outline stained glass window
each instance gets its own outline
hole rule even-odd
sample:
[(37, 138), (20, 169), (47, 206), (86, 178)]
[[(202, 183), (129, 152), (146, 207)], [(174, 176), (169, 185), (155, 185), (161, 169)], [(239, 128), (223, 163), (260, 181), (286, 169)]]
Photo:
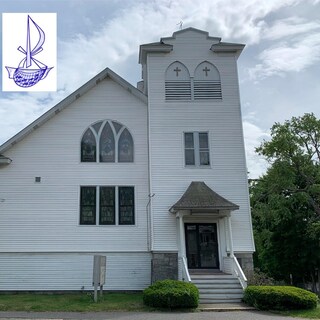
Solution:
[(100, 140), (99, 149), (100, 147), (100, 162), (115, 162), (115, 140), (113, 132), (109, 123), (107, 122), (104, 127), (101, 133)]
[(127, 129), (124, 129), (119, 139), (118, 146), (118, 161), (121, 162), (133, 162), (133, 140), (131, 135)]
[[(109, 120), (105, 120), (103, 121), (99, 121), (91, 125), (84, 134), (81, 141), (81, 162), (133, 162), (134, 154), (134, 145), (132, 136), (127, 128), (118, 122)], [(99, 154), (99, 158), (97, 158), (97, 154)]]
[(93, 125), (92, 126), (98, 135), (99, 131), (99, 130), (102, 124), (102, 121), (100, 121), (98, 122)]
[(96, 162), (96, 140), (94, 135), (90, 128), (88, 129), (87, 129), (82, 138), (81, 145), (81, 162)]
[(123, 127), (120, 123), (113, 121), (112, 123), (114, 128), (117, 134), (118, 132), (119, 134), (120, 129)]
[(130, 225), (134, 224), (134, 187), (119, 187), (119, 224), (122, 225)]
[(115, 223), (115, 187), (100, 187), (100, 207), (99, 224), (102, 225), (114, 225)]
[(80, 224), (85, 225), (95, 225), (96, 223), (96, 187), (89, 187), (85, 186), (87, 187), (81, 187), (80, 206)]

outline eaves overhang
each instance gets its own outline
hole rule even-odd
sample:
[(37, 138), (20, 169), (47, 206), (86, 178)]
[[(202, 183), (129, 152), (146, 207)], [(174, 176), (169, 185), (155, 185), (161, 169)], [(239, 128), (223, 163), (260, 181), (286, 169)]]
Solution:
[(141, 45), (140, 44), (139, 59), (139, 64), (146, 64), (146, 60), (148, 52), (149, 53), (169, 53), (173, 50), (173, 46), (162, 42), (158, 42), (156, 43), (152, 43)]
[(219, 54), (233, 54), (238, 58), (240, 55), (245, 46), (244, 44), (228, 43), (224, 42), (220, 42), (216, 44), (213, 44), (210, 49), (213, 52)]

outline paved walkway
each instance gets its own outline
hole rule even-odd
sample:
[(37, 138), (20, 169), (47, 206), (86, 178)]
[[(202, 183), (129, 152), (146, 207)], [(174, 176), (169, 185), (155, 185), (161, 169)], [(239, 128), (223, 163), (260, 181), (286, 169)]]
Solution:
[(0, 312), (0, 320), (29, 319), (40, 319), (44, 320), (51, 319), (71, 319), (100, 320), (116, 319), (119, 320), (235, 320), (297, 320), (297, 318), (285, 317), (265, 312), (255, 311), (236, 311), (214, 312), (209, 312), (203, 311), (205, 312), (99, 312), (89, 313), (67, 312)]

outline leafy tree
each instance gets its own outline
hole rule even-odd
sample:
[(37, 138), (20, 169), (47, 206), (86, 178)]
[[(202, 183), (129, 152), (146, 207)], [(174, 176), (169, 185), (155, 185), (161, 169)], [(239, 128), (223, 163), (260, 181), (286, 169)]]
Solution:
[(317, 273), (320, 268), (320, 121), (312, 114), (306, 114), (301, 117), (295, 117), (281, 124), (276, 122), (271, 129), (271, 140), (263, 142), (255, 151), (265, 157), (270, 164), (269, 170), (259, 180), (252, 182), (250, 188), (253, 222), (257, 252), (255, 259), (256, 266), (270, 275), (278, 279), (283, 279), (290, 283), (290, 273), (295, 283), (311, 279), (314, 285), (317, 279)]

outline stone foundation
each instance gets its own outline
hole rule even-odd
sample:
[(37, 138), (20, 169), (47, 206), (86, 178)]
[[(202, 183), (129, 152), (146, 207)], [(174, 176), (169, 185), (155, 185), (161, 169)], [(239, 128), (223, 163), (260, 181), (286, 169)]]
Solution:
[(162, 252), (160, 253), (153, 253), (152, 258), (152, 264), (151, 268), (152, 278), (152, 283), (159, 280), (171, 279), (176, 280), (178, 279), (178, 253), (168, 253)]
[(238, 253), (240, 254), (235, 254), (235, 255), (237, 258), (241, 267), (246, 275), (250, 274), (252, 273), (254, 269), (253, 262), (253, 257), (251, 253)]

